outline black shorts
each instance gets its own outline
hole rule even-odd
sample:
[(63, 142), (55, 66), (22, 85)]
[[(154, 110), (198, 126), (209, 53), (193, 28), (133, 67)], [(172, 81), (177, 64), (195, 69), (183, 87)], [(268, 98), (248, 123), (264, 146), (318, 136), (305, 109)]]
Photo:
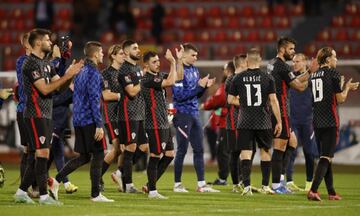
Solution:
[[(290, 118), (288, 117), (281, 117), (282, 123), (282, 129), (281, 133), (279, 137), (275, 137), (275, 135), (272, 136), (275, 138), (287, 140), (290, 138), (291, 129), (291, 125)], [(272, 115), (272, 122), (273, 132), (275, 128), (277, 122), (275, 117), (276, 116)]]
[(333, 157), (334, 157), (334, 155), (339, 136), (339, 131), (337, 127), (331, 127), (327, 128), (314, 128), (316, 141), (318, 145), (318, 149), (320, 154), (320, 156)]
[(118, 122), (116, 121), (113, 121), (105, 123), (106, 132), (108, 136), (109, 141), (111, 144), (113, 140), (118, 138), (119, 136)]
[(148, 143), (148, 138), (146, 132), (145, 133), (144, 121), (119, 121), (119, 140), (121, 144), (129, 145), (130, 144), (135, 143), (139, 145)]
[(240, 151), (240, 149), (237, 143), (237, 130), (226, 129), (228, 130), (226, 130), (227, 136), (227, 140), (228, 146), (230, 149), (230, 151)]
[(25, 125), (27, 129), (27, 133), (29, 137), (29, 150), (32, 151), (39, 149), (49, 148), (51, 143), (52, 137), (52, 131), (53, 127), (51, 119), (41, 118), (24, 118)]
[(241, 150), (250, 150), (254, 151), (254, 149), (256, 149), (254, 141), (257, 143), (258, 147), (264, 149), (264, 150), (268, 150), (271, 148), (272, 144), (273, 136), (272, 131), (271, 129), (263, 130), (258, 130), (242, 129), (238, 129), (238, 137), (237, 142), (240, 149)]
[(169, 151), (174, 150), (174, 146), (170, 129), (146, 129), (146, 130), (148, 137), (149, 143), (150, 153), (156, 154), (160, 154), (165, 151)]
[(75, 131), (75, 144), (74, 151), (80, 153), (85, 154), (104, 151), (107, 147), (106, 144), (105, 137), (101, 140), (100, 141), (96, 141), (94, 137), (96, 130), (96, 125), (94, 124), (84, 126), (80, 127), (74, 127)]
[(27, 132), (25, 121), (23, 116), (23, 112), (17, 112), (17, 121), (20, 135), (20, 139), (21, 145), (25, 146), (29, 146), (28, 145), (30, 141), (29, 140), (28, 130)]

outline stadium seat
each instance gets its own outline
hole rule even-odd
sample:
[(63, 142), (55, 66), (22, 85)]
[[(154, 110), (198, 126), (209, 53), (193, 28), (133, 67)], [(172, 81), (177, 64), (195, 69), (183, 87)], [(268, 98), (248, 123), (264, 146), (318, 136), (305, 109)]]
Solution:
[(241, 16), (248, 17), (253, 17), (254, 13), (254, 11), (253, 7), (249, 6), (244, 6), (241, 10), (239, 15)]
[(258, 25), (262, 28), (271, 28), (272, 26), (272, 18), (268, 16), (264, 16), (266, 17), (262, 17), (260, 20), (260, 25)]
[(347, 41), (349, 38), (348, 33), (346, 29), (339, 29), (338, 31), (337, 29), (336, 36), (336, 40), (339, 41)]
[(350, 3), (345, 6), (345, 10), (346, 14), (351, 15), (358, 15), (356, 14), (360, 13), (359, 6), (356, 4), (354, 3)]
[(246, 45), (245, 47), (243, 44), (237, 44), (232, 50), (233, 57), (235, 55), (241, 54), (245, 54), (247, 51)]
[(210, 33), (206, 30), (205, 30), (201, 32), (199, 37), (199, 41), (204, 42), (206, 43), (210, 41)]
[(243, 40), (243, 35), (242, 31), (238, 30), (235, 31), (230, 34), (230, 35), (229, 39), (233, 41), (238, 42)]
[(357, 30), (353, 32), (352, 40), (353, 39), (355, 41), (360, 41), (360, 30)]
[(198, 17), (203, 17), (205, 15), (205, 11), (204, 7), (200, 6), (196, 7), (196, 8), (194, 12), (194, 15)]
[(241, 22), (239, 18), (240, 17), (233, 17), (229, 18), (227, 23), (227, 27), (231, 29), (237, 29), (241, 27)]
[(221, 8), (217, 6), (213, 6), (215, 7), (211, 7), (207, 12), (207, 15), (210, 17), (221, 17), (222, 14), (221, 9)]
[(288, 17), (279, 17), (276, 23), (276, 27), (281, 28), (290, 28), (291, 24), (290, 26), (290, 21)]
[(317, 40), (320, 41), (331, 41), (332, 39), (331, 32), (329, 30), (325, 29), (325, 30), (320, 31), (317, 36)]
[(269, 42), (275, 41), (277, 39), (277, 35), (276, 32), (272, 31), (266, 31), (264, 34), (263, 39), (264, 41)]
[(248, 33), (246, 37), (246, 40), (251, 42), (255, 42), (260, 40), (260, 38), (259, 31), (252, 31), (248, 32)]
[(115, 39), (115, 36), (113, 32), (111, 31), (107, 31), (109, 32), (105, 32), (101, 35), (100, 39), (101, 43), (108, 44), (114, 43)]
[(264, 5), (261, 5), (257, 13), (258, 16), (261, 17), (265, 18), (265, 17), (269, 16), (269, 9), (267, 5), (263, 4)]
[(254, 18), (250, 17), (248, 18), (246, 18), (244, 23), (244, 27), (250, 28), (254, 28), (256, 26), (256, 22)]
[(332, 18), (332, 26), (335, 27), (343, 27), (345, 24), (345, 20), (343, 16), (336, 16)]
[(282, 4), (278, 4), (274, 6), (273, 13), (275, 16), (286, 16), (286, 9), (284, 5)]
[(295, 16), (300, 16), (304, 14), (304, 8), (302, 4), (298, 4), (296, 5), (292, 5), (290, 8), (290, 14), (288, 15)]
[(231, 5), (231, 6), (226, 7), (224, 13), (225, 16), (231, 16), (229, 17), (237, 16), (237, 8), (235, 6)]
[(183, 33), (182, 40), (180, 41), (187, 42), (194, 42), (196, 40), (196, 36), (194, 32), (192, 31), (187, 31)]
[(179, 8), (177, 11), (176, 9), (177, 16), (179, 16), (181, 18), (188, 18), (190, 15), (190, 11), (188, 7), (183, 7)]
[(213, 39), (214, 42), (222, 42), (227, 40), (227, 33), (223, 31), (219, 30), (221, 31), (217, 31), (214, 36)]

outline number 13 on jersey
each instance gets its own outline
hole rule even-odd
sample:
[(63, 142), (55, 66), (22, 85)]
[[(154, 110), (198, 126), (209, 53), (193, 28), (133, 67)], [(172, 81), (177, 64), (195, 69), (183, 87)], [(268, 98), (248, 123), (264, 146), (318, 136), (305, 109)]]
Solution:
[[(260, 106), (262, 104), (261, 85), (259, 84), (245, 84), (246, 89), (247, 101), (247, 106)], [(255, 100), (256, 100), (253, 104), (252, 101), (252, 89), (255, 89), (256, 91), (254, 96), (256, 97)]]

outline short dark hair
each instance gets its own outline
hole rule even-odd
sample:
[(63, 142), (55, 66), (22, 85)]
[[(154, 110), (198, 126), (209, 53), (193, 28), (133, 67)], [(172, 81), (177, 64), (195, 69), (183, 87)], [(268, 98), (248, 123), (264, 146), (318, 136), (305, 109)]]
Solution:
[(189, 43), (185, 43), (184, 45), (183, 43), (184, 51), (186, 52), (190, 50), (192, 50), (196, 52), (198, 52), (198, 50), (193, 44)]
[(229, 71), (233, 74), (234, 74), (235, 70), (235, 66), (233, 61), (229, 61), (227, 64), (225, 69)]
[(245, 61), (246, 57), (246, 54), (242, 53), (240, 54), (239, 54), (233, 57), (233, 61), (232, 61), (234, 66), (236, 67), (239, 66), (241, 61)]
[(130, 40), (125, 40), (122, 44), (122, 48), (123, 50), (129, 47), (134, 44), (136, 44), (136, 42), (132, 40), (128, 39)]
[(319, 65), (322, 65), (327, 63), (327, 58), (332, 56), (333, 55), (332, 51), (335, 50), (331, 47), (324, 47), (320, 49), (317, 53), (317, 61)]
[(279, 38), (279, 39), (277, 43), (277, 47), (278, 51), (281, 47), (284, 47), (291, 43), (292, 44), (296, 45), (296, 40), (290, 37), (283, 37)]
[(30, 32), (26, 32), (22, 34), (20, 38), (21, 43), (24, 47), (24, 43), (27, 41), (28, 43), (29, 40)]
[(46, 35), (49, 35), (50, 37), (51, 32), (50, 30), (39, 28), (35, 29), (34, 28), (31, 32), (30, 30), (30, 34), (28, 40), (28, 41), (32, 48), (34, 48), (35, 44), (35, 41), (41, 39)]
[(84, 53), (86, 57), (91, 57), (95, 54), (94, 53), (99, 51), (99, 50), (102, 46), (100, 42), (96, 41), (90, 41), (86, 43), (84, 49)]
[(143, 58), (143, 62), (146, 63), (150, 60), (150, 58), (154, 57), (158, 55), (156, 52), (152, 51), (148, 51), (144, 53)]

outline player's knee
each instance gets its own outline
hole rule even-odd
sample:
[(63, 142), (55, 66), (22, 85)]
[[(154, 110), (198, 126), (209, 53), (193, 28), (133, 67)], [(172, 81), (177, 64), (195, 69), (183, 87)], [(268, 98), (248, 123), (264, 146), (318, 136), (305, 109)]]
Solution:
[(173, 150), (169, 151), (167, 151), (165, 152), (165, 156), (174, 158), (175, 156), (175, 151)]
[(260, 154), (261, 161), (271, 161), (271, 155), (269, 149), (267, 152), (265, 149), (261, 149)]
[(134, 152), (136, 151), (136, 144), (134, 143), (132, 144), (130, 144), (125, 147), (126, 152), (127, 151)]
[(252, 150), (242, 150), (240, 154), (241, 161), (242, 160), (251, 160), (252, 152)]
[(139, 149), (143, 152), (147, 153), (149, 149), (149, 145), (147, 144), (143, 144), (139, 146)]
[(322, 158), (328, 160), (330, 162), (332, 162), (332, 157), (326, 156), (320, 156), (320, 160)]

